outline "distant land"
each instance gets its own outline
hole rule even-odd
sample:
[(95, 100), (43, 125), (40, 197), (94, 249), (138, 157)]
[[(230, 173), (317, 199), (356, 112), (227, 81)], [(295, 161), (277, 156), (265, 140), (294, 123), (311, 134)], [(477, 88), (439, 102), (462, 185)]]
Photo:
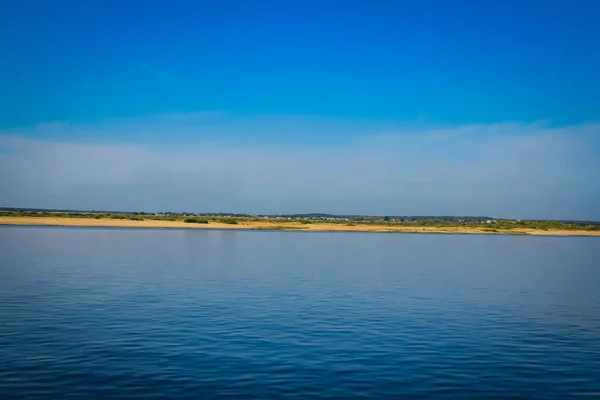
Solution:
[(131, 215), (162, 216), (179, 216), (183, 217), (190, 216), (223, 217), (248, 218), (266, 217), (271, 218), (300, 219), (327, 220), (344, 220), (363, 221), (391, 219), (407, 221), (484, 221), (498, 219), (487, 216), (407, 216), (393, 215), (383, 216), (355, 215), (315, 213), (275, 214), (263, 214), (229, 213), (224, 212), (214, 213), (184, 212), (165, 211), (167, 212), (139, 212), (107, 210), (85, 210), (61, 209), (26, 208), (0, 207), (0, 211), (16, 212), (55, 213), (63, 213), (82, 214), (87, 213)]
[(460, 233), (467, 234), (510, 234), (572, 236), (600, 236), (600, 223), (593, 221), (570, 221), (503, 219), (486, 216), (413, 216), (389, 215), (385, 216), (343, 215), (320, 213), (257, 215), (238, 213), (215, 213), (161, 212), (157, 213), (93, 210), (89, 211), (0, 207), (0, 225), (55, 226), (117, 227), (132, 228), (240, 229), (253, 230), (292, 230), (346, 232)]
[[(216, 217), (253, 218), (261, 217), (289, 219), (335, 220), (369, 221), (384, 220), (395, 220), (401, 222), (421, 221), (442, 222), (461, 222), (465, 221), (485, 223), (489, 220), (503, 221), (516, 220), (519, 218), (510, 219), (485, 216), (420, 216), (398, 215), (377, 216), (373, 215), (341, 214), (315, 213), (271, 214), (225, 213), (227, 212), (212, 213), (190, 212), (176, 212), (172, 211), (160, 212), (148, 212), (101, 210), (50, 209), (40, 208), (28, 208), (0, 207), (0, 212), (19, 212), (52, 213), (93, 214), (131, 215), (150, 216), (178, 216), (182, 217), (193, 216)], [(570, 224), (583, 223), (595, 225), (600, 225), (600, 221), (572, 220), (545, 220), (523, 219), (523, 221), (555, 221)]]

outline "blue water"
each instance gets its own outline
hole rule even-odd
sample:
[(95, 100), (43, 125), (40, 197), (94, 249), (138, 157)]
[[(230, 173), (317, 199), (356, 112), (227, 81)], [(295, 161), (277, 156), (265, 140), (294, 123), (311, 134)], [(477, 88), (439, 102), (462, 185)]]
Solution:
[(0, 227), (0, 398), (108, 398), (271, 399), (434, 398), (539, 399), (600, 398), (600, 238), (529, 237), (523, 236), (276, 232)]

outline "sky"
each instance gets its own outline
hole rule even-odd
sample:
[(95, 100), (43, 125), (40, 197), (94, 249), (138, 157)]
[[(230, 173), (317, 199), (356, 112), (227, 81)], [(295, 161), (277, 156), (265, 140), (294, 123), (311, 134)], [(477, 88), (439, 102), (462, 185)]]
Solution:
[(0, 11), (0, 206), (71, 209), (101, 209), (156, 212), (161, 211), (271, 213), (318, 212), (381, 215), (481, 215), (505, 218), (600, 220), (600, 13), (600, 3), (594, 0), (386, 1), (83, 1), (3, 0)]

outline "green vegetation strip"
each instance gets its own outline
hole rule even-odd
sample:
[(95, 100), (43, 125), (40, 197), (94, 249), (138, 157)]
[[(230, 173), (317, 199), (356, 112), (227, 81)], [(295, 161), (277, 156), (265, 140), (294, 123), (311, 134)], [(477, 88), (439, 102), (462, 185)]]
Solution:
[(114, 219), (139, 221), (146, 220), (171, 221), (181, 221), (187, 223), (207, 224), (211, 222), (227, 224), (234, 224), (254, 222), (259, 222), (274, 225), (264, 229), (302, 229), (295, 227), (287, 226), (292, 223), (301, 224), (332, 224), (350, 226), (360, 225), (394, 227), (464, 228), (476, 228), (488, 232), (501, 232), (519, 229), (582, 231), (600, 231), (600, 224), (584, 222), (570, 222), (539, 220), (516, 221), (502, 220), (488, 224), (482, 224), (475, 221), (449, 221), (421, 220), (417, 222), (394, 222), (374, 217), (359, 217), (348, 220), (319, 220), (242, 217), (241, 218), (171, 215), (157, 215), (141, 213), (124, 214), (120, 213), (84, 212), (14, 211), (0, 211), (0, 217), (42, 217), (65, 218)]

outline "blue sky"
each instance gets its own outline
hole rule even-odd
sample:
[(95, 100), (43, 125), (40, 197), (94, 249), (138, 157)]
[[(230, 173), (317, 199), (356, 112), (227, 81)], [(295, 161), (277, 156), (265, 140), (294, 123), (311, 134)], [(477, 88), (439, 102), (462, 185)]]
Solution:
[[(8, 1), (2, 2), (0, 52), (0, 186), (0, 206), (261, 212), (335, 212), (385, 214), (482, 214), (502, 217), (600, 219), (600, 30), (600, 3), (593, 1), (213, 1)], [(152, 177), (160, 177), (154, 190)]]

